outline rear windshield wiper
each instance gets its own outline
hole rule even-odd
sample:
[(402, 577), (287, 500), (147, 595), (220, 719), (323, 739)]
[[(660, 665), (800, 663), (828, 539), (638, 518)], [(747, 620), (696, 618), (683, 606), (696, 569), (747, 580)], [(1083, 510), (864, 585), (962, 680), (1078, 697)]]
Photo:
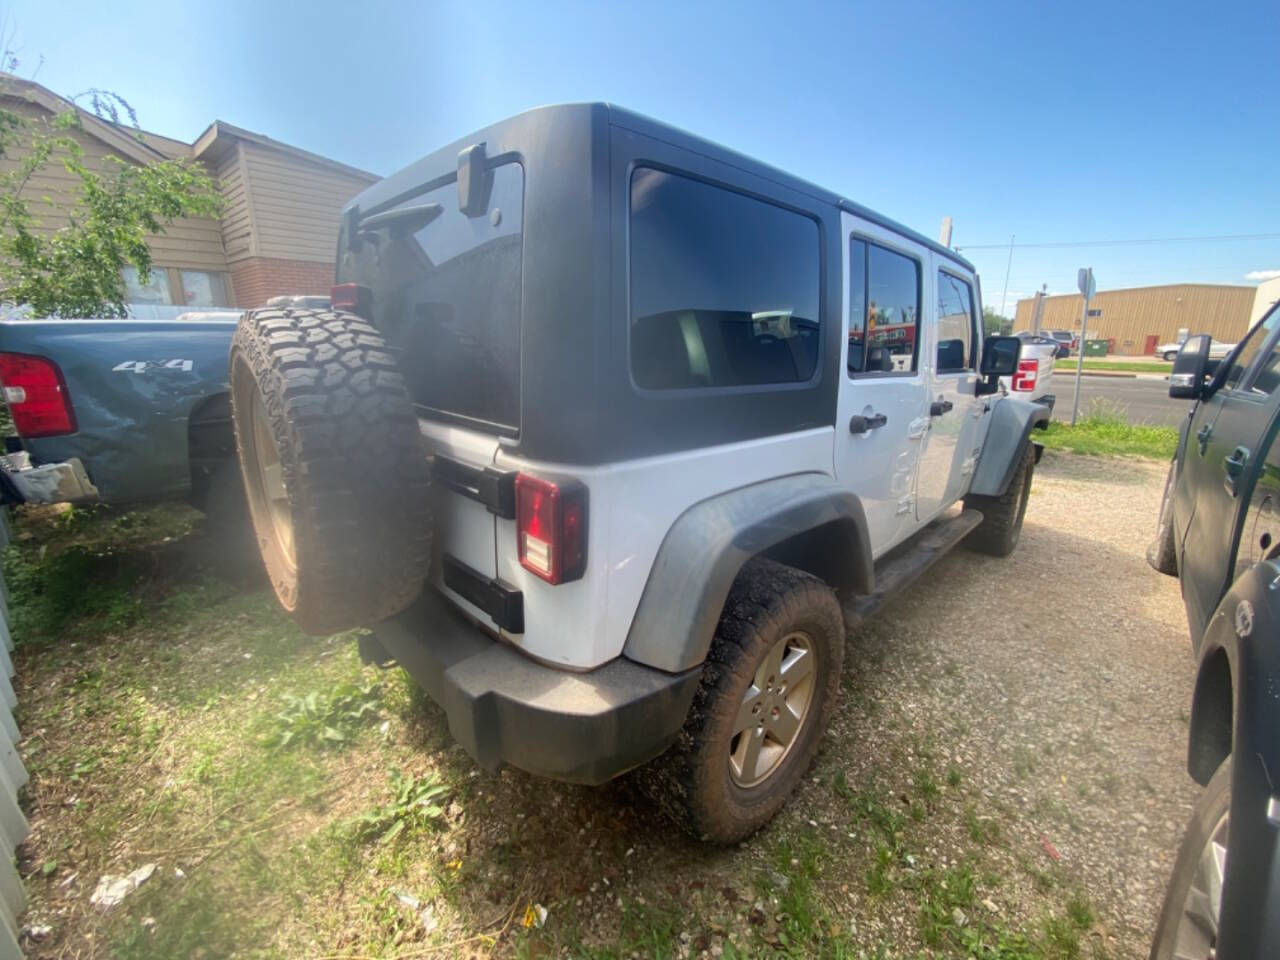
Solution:
[(444, 212), (441, 203), (425, 203), (400, 207), (363, 217), (358, 217), (357, 223), (362, 232), (394, 227), (400, 233), (411, 233), (421, 229), (439, 217)]

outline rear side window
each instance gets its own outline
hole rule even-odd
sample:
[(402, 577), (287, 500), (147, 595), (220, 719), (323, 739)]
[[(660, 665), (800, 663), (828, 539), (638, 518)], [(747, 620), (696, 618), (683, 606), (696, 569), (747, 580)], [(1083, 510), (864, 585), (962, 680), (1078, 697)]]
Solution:
[(945, 271), (937, 271), (938, 321), (937, 372), (941, 374), (964, 372), (974, 364), (974, 317), (972, 289), (968, 282)]
[(849, 374), (908, 372), (916, 369), (916, 346), (919, 330), (921, 272), (919, 261), (854, 236), (850, 249), (850, 310), (847, 369)]
[(816, 374), (820, 349), (819, 310), (820, 273), (818, 224), (808, 217), (729, 190), (654, 169), (639, 168), (632, 177), (630, 193), (630, 360), (632, 377), (640, 388), (658, 390), (730, 387), (807, 382)]
[(1245, 340), (1239, 349), (1232, 355), (1230, 368), (1226, 375), (1224, 383), (1227, 389), (1236, 389), (1273, 330), (1280, 325), (1280, 308), (1275, 308), (1265, 318), (1246, 334)]

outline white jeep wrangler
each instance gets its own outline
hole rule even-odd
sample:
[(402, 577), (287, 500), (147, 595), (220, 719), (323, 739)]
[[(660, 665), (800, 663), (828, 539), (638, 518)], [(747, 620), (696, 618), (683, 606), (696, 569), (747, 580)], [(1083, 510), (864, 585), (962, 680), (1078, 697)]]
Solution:
[(230, 351), (236, 439), (257, 536), (280, 603), (311, 633), (369, 625), (365, 656), (398, 662), (444, 708), (453, 736), (487, 769), (507, 763), (540, 775), (593, 785), (653, 761), (641, 781), (665, 809), (695, 835), (725, 842), (746, 836), (777, 812), (812, 758), (837, 698), (846, 632), (955, 543), (1003, 556), (1015, 547), (1039, 450), (1029, 431), (1049, 418), (1046, 407), (1002, 394), (997, 379), (1017, 371), (1018, 340), (979, 337), (981, 298), (973, 267), (954, 252), (851, 202), (713, 144), (608, 104), (538, 108), (477, 132), (369, 188), (344, 208), (332, 309), (265, 308), (244, 314)]

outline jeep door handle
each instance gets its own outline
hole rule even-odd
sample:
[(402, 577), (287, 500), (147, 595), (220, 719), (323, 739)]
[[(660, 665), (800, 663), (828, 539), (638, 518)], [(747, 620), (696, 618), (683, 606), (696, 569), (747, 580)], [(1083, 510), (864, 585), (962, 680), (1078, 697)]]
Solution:
[(1250, 452), (1247, 448), (1240, 446), (1235, 449), (1231, 455), (1224, 458), (1224, 466), (1225, 470), (1224, 487), (1232, 497), (1237, 497), (1239, 482), (1245, 471), (1250, 457)]
[(850, 434), (864, 434), (871, 430), (880, 428), (887, 424), (887, 416), (882, 413), (876, 413), (869, 417), (860, 415), (852, 415), (849, 425)]
[(1197, 434), (1197, 438), (1200, 456), (1204, 456), (1206, 452), (1207, 448), (1213, 429), (1211, 424), (1206, 424), (1201, 427)]
[(930, 417), (940, 417), (953, 409), (953, 402), (946, 400), (939, 400), (931, 403), (930, 408)]

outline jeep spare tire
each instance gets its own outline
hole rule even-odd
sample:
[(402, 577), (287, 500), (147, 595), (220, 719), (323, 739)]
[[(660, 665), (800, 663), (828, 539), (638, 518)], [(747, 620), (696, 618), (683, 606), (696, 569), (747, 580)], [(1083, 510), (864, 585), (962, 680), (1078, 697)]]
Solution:
[(428, 571), (430, 553), (429, 470), (412, 401), (392, 350), (372, 324), (355, 315), (339, 311), (283, 308), (251, 310), (242, 315), (230, 350), (230, 380), (236, 443), (255, 536), (279, 603), (305, 631), (318, 636), (373, 623), (403, 610), (420, 593)]

